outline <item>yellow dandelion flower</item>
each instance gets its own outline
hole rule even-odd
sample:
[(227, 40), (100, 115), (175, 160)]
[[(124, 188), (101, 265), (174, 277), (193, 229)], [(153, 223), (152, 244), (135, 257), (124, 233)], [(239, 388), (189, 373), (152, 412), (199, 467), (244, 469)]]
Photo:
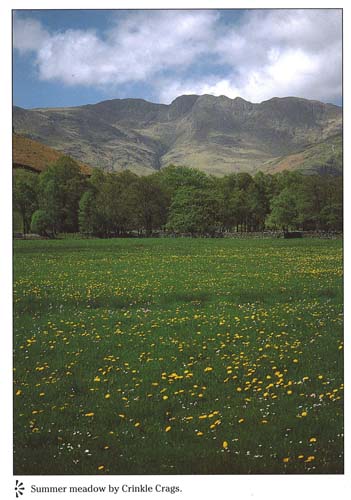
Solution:
[(289, 389), (287, 392), (288, 395), (291, 395), (292, 393), (291, 389), (290, 391)]
[(134, 425), (135, 427), (139, 427), (141, 425), (140, 422), (136, 422)]
[(314, 437), (311, 437), (309, 440), (310, 443), (314, 443), (318, 440)]
[(228, 442), (227, 441), (223, 441), (222, 447), (225, 449), (229, 448), (228, 447)]
[(307, 411), (303, 411), (302, 413), (301, 411), (301, 416), (304, 417), (308, 416), (307, 415)]
[(209, 366), (205, 368), (204, 371), (205, 372), (213, 371), (213, 367)]
[(165, 429), (165, 432), (169, 432), (171, 430), (171, 426), (167, 426)]
[(301, 453), (299, 456), (298, 454), (298, 459), (303, 459), (304, 457), (303, 453), (302, 455)]
[(110, 393), (106, 393), (105, 395), (105, 399), (109, 399), (111, 397)]
[(162, 399), (165, 400), (169, 399), (168, 398), (168, 396), (167, 395), (163, 395)]
[(100, 467), (99, 465), (97, 469), (100, 470), (104, 470), (105, 466), (104, 468), (104, 465), (100, 465)]
[(203, 432), (199, 431), (198, 431), (196, 435), (198, 436), (202, 436), (203, 434)]
[(19, 388), (16, 392), (16, 396), (18, 396), (22, 394), (22, 392)]
[(94, 412), (88, 412), (90, 413), (86, 413), (85, 416), (88, 417), (93, 417), (94, 416)]
[(245, 421), (244, 418), (242, 418), (238, 420), (238, 423), (243, 423)]
[(285, 463), (288, 463), (290, 459), (289, 457), (285, 457), (285, 459), (284, 457), (282, 461)]

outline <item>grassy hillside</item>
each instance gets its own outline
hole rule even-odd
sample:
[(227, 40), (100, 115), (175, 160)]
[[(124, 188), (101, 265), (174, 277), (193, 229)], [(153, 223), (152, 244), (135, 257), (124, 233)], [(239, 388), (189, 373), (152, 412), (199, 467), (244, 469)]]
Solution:
[[(17, 134), (13, 134), (13, 164), (14, 168), (26, 168), (38, 172), (42, 172), (49, 164), (58, 160), (64, 153), (60, 152), (45, 145), (37, 141), (21, 136)], [(91, 174), (92, 168), (78, 161), (82, 172), (86, 174)]]
[(342, 166), (343, 160), (343, 145), (341, 136), (336, 136), (328, 139), (323, 142), (311, 145), (299, 152), (289, 155), (271, 160), (264, 164), (264, 171), (267, 173), (275, 173), (287, 170), (302, 170), (307, 173), (327, 174), (342, 175), (343, 170)]

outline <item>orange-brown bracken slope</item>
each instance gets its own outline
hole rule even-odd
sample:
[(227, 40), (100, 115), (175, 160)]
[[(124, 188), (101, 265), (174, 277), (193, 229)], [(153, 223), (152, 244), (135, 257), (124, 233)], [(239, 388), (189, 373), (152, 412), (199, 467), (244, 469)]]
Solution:
[[(25, 168), (33, 171), (40, 172), (46, 169), (49, 164), (58, 160), (63, 154), (63, 153), (41, 143), (17, 134), (13, 134), (13, 168)], [(92, 168), (78, 161), (77, 161), (83, 174), (90, 175), (92, 171)]]

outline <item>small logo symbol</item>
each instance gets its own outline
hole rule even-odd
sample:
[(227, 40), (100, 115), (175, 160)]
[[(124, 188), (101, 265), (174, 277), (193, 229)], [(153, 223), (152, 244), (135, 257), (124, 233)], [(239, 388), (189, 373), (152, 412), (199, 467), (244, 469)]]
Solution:
[(25, 488), (22, 482), (16, 480), (15, 490), (16, 496), (16, 498), (18, 498), (22, 495), (23, 495)]

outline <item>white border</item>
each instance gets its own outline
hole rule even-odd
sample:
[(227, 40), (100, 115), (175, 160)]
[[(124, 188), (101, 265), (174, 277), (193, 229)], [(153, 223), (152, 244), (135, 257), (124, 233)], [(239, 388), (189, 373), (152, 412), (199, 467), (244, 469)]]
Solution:
[[(14, 485), (16, 477), (24, 482), (26, 489), (23, 499), (28, 498), (31, 484), (47, 486), (54, 485), (114, 485), (146, 483), (152, 485), (159, 483), (180, 485), (183, 493), (174, 495), (164, 494), (128, 494), (126, 498), (179, 498), (188, 500), (199, 498), (234, 498), (238, 500), (254, 499), (269, 500), (282, 497), (286, 500), (314, 498), (321, 500), (329, 500), (333, 498), (340, 500), (348, 498), (351, 488), (349, 451), (350, 447), (349, 436), (350, 394), (348, 388), (350, 380), (350, 368), (348, 352), (351, 344), (346, 336), (350, 326), (350, 302), (349, 293), (345, 293), (345, 376), (346, 384), (345, 404), (346, 426), (346, 452), (345, 475), (289, 476), (279, 475), (169, 476), (31, 476), (14, 477), (12, 470), (12, 253), (11, 176), (12, 172), (11, 149), (12, 85), (11, 62), (11, 9), (94, 9), (196, 8), (320, 8), (343, 8), (344, 22), (344, 143), (345, 161), (344, 165), (345, 185), (345, 271), (348, 283), (349, 277), (349, 267), (348, 260), (350, 239), (347, 226), (350, 209), (349, 196), (350, 146), (348, 142), (350, 109), (349, 102), (351, 87), (350, 69), (351, 25), (351, 4), (345, 0), (329, 1), (288, 1), (283, 2), (255, 0), (219, 1), (210, 0), (174, 1), (143, 1), (131, 0), (127, 1), (105, 0), (98, 2), (94, 0), (2, 0), (0, 4), (1, 62), (1, 75), (0, 100), (1, 118), (0, 149), (1, 153), (0, 212), (1, 256), (0, 260), (1, 348), (1, 440), (0, 444), (1, 462), (1, 496), (6, 499), (15, 498)], [(57, 494), (39, 494), (42, 500), (57, 498)], [(85, 493), (84, 498), (101, 498), (106, 495)], [(77, 495), (63, 494), (63, 498), (77, 498)], [(110, 495), (109, 498), (115, 498), (121, 495)]]

